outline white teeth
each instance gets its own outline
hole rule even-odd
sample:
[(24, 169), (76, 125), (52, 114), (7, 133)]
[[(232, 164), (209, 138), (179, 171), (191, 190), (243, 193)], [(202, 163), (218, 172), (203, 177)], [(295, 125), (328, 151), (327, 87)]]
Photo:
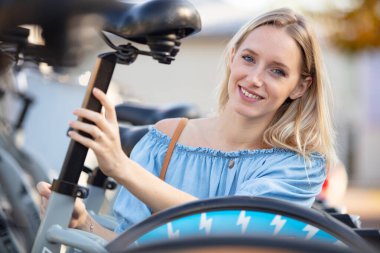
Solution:
[(241, 88), (242, 92), (246, 97), (256, 99), (260, 99), (262, 98), (258, 96), (250, 93), (242, 87)]

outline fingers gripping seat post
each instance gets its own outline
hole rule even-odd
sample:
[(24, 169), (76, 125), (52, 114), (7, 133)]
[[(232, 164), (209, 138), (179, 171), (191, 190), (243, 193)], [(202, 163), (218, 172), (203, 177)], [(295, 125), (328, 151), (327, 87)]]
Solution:
[[(134, 62), (139, 54), (150, 56), (160, 63), (169, 64), (174, 60), (179, 50), (180, 43), (180, 39), (200, 31), (201, 23), (199, 15), (195, 8), (189, 2), (182, 0), (156, 0), (152, 1), (148, 1), (142, 4), (135, 5), (127, 4), (125, 13), (116, 9), (115, 12), (108, 13), (105, 15), (110, 21), (103, 30), (131, 41), (142, 44), (146, 44), (151, 48), (149, 52), (140, 50), (130, 44), (116, 46), (103, 32), (103, 38), (108, 45), (115, 50), (114, 54), (116, 58), (117, 63), (129, 65)], [(145, 113), (137, 112), (134, 115), (141, 114), (138, 118), (145, 117), (144, 124), (152, 124), (164, 117), (185, 116), (190, 118), (195, 117), (194, 109), (184, 105), (162, 111), (157, 109), (152, 111), (146, 108)], [(134, 131), (134, 136), (130, 135), (131, 131), (122, 131), (127, 129), (121, 128), (121, 139), (124, 151), (129, 154), (132, 147), (138, 140), (147, 131), (147, 127), (141, 127), (138, 131)], [(107, 177), (103, 176), (101, 171), (97, 171), (96, 176), (100, 185), (106, 185)], [(87, 201), (88, 206), (95, 199), (91, 195)], [(129, 135), (127, 141), (122, 137), (126, 134)], [(129, 106), (128, 112), (130, 115), (132, 109)], [(93, 206), (100, 206), (96, 204)]]
[[(199, 15), (195, 8), (188, 1), (178, 0), (157, 0), (153, 1), (148, 1), (142, 4), (136, 5), (128, 4), (125, 12), (118, 10), (115, 12), (105, 14), (107, 18), (112, 21), (103, 30), (134, 42), (148, 45), (151, 52), (142, 51), (138, 49), (130, 44), (116, 46), (112, 42), (103, 32), (103, 38), (108, 45), (115, 50), (114, 54), (117, 58), (117, 63), (124, 64), (130, 64), (134, 62), (139, 54), (151, 56), (154, 59), (161, 63), (170, 64), (174, 59), (179, 50), (180, 42), (179, 40), (191, 34), (199, 31), (201, 27), (201, 23)], [(188, 113), (184, 116), (191, 116), (195, 117), (195, 112), (188, 106), (183, 105), (171, 110), (157, 110), (151, 111), (148, 109), (142, 114), (145, 118), (145, 124), (149, 124), (154, 123), (163, 117), (183, 116), (184, 113)], [(127, 140), (123, 136), (132, 132), (122, 128), (120, 132), (124, 151), (129, 154), (132, 147), (143, 134), (147, 131), (147, 127), (142, 127), (138, 131), (134, 131), (133, 139), (129, 138)], [(96, 177), (101, 179), (98, 185), (106, 185), (107, 177), (103, 176), (101, 171), (97, 171)], [(91, 202), (95, 199), (91, 195), (86, 203), (90, 206), (99, 206), (99, 204), (92, 205)], [(128, 113), (133, 113), (131, 108), (128, 108)], [(92, 181), (89, 186), (92, 187)]]

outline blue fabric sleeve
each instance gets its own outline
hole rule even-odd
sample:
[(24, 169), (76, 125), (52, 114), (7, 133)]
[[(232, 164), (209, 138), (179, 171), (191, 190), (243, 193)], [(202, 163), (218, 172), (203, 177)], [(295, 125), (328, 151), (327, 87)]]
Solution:
[(309, 161), (294, 153), (289, 153), (285, 155), (273, 156), (265, 162), (267, 163), (245, 179), (243, 183), (239, 185), (235, 195), (246, 195), (273, 198), (287, 201), (304, 206), (311, 206), (315, 200), (315, 198), (320, 192), (324, 181), (326, 177), (326, 166), (325, 159), (319, 155), (312, 155)]
[[(141, 201), (132, 194), (124, 187), (122, 187), (119, 192), (114, 203), (113, 209), (113, 213), (119, 225), (115, 228), (115, 232), (120, 233), (124, 231), (132, 225), (137, 223), (150, 216), (152, 211)], [(156, 142), (151, 137), (150, 131), (134, 146), (130, 158), (139, 164), (148, 171), (157, 176), (161, 167), (166, 150), (166, 146)]]

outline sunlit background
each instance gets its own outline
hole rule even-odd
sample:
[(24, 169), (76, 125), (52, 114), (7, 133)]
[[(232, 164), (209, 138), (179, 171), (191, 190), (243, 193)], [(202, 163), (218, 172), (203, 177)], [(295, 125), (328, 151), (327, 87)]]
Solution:
[[(116, 68), (111, 87), (110, 95), (116, 103), (131, 100), (150, 105), (167, 105), (184, 102), (193, 104), (203, 116), (211, 114), (216, 110), (215, 89), (219, 79), (218, 68), (224, 47), (235, 31), (247, 20), (263, 12), (279, 7), (289, 7), (304, 14), (312, 21), (321, 42), (326, 66), (334, 92), (335, 102), (335, 123), (337, 130), (337, 150), (349, 176), (349, 186), (345, 195), (337, 198), (334, 204), (347, 207), (349, 211), (363, 216), (366, 223), (380, 228), (380, 83), (380, 2), (376, 0), (285, 0), (269, 0), (263, 1), (241, 0), (191, 0), (201, 14), (203, 29), (199, 34), (183, 40), (180, 52), (175, 61), (169, 66), (159, 64), (146, 56), (140, 56), (132, 66), (121, 65)], [(27, 86), (36, 98), (36, 103), (27, 119), (24, 137), (24, 145), (57, 174), (64, 158), (68, 141), (66, 134), (68, 120), (73, 118), (71, 111), (80, 105), (88, 81), (98, 53), (110, 51), (99, 38), (99, 50), (87, 56), (82, 64), (68, 73), (60, 74), (55, 73), (47, 66), (40, 66), (44, 79), (37, 71), (31, 70), (22, 71), (18, 77), (19, 84)], [(338, 179), (329, 184), (340, 184)], [(123, 42), (115, 37), (116, 41)]]

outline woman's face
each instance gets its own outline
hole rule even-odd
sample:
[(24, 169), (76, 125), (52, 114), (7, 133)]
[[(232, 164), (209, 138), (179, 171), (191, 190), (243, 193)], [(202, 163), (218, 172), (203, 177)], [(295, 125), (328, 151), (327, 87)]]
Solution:
[(264, 25), (250, 32), (239, 48), (231, 50), (230, 67), (231, 72), (228, 83), (228, 91), (229, 99), (226, 106), (231, 108), (240, 115), (253, 119), (265, 119), (269, 124), (275, 113), (288, 97), (292, 99), (298, 98), (304, 93), (308, 86), (304, 81), (300, 82), (301, 57), (301, 53), (299, 48), (295, 41), (282, 29), (268, 25)]

